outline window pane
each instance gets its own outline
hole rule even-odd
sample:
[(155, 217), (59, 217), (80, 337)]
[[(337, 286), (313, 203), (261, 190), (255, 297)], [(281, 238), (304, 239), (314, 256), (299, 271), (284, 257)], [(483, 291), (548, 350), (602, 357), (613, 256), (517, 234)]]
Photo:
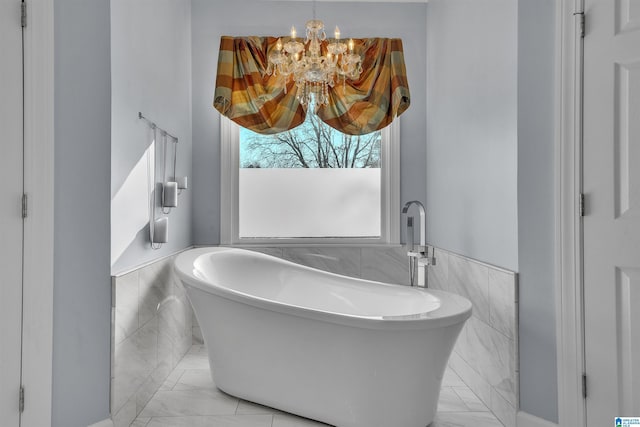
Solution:
[(360, 136), (351, 136), (340, 133), (321, 122), (316, 116), (309, 114), (304, 124), (291, 131), (269, 136), (260, 135), (244, 129), (240, 129), (239, 212), (239, 237), (244, 238), (362, 237), (381, 237), (381, 189), (380, 152), (381, 132)]

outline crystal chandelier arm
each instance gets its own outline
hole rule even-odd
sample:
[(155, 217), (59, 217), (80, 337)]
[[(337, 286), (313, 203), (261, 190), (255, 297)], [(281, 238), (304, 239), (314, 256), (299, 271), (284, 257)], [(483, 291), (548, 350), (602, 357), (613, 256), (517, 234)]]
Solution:
[[(327, 42), (325, 29), (322, 21), (315, 19), (315, 12), (314, 19), (307, 21), (305, 28), (306, 40), (304, 44), (299, 42), (295, 39), (296, 33), (294, 26), (291, 30), (291, 39), (269, 57), (269, 70), (274, 69), (274, 74), (277, 72), (285, 76), (292, 75), (297, 87), (297, 98), (306, 110), (310, 104), (315, 104), (316, 109), (319, 105), (327, 105), (329, 98), (328, 88), (335, 86), (336, 79), (342, 77), (342, 80), (358, 78), (362, 70), (360, 64), (361, 60), (360, 56), (354, 53), (355, 42), (351, 38), (348, 43), (340, 42), (341, 32), (337, 26), (334, 33), (335, 38), (333, 42)], [(326, 54), (322, 55), (323, 46), (326, 46)]]

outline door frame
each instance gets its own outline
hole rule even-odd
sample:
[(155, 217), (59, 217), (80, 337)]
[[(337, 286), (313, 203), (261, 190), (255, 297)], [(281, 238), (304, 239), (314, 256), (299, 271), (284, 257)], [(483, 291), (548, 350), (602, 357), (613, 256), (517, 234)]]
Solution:
[(582, 395), (582, 376), (584, 372), (584, 315), (583, 292), (583, 235), (582, 220), (579, 213), (582, 188), (582, 138), (583, 122), (582, 118), (583, 92), (583, 39), (581, 35), (580, 20), (584, 7), (584, 0), (562, 0), (557, 3), (557, 75), (556, 104), (559, 110), (559, 121), (556, 132), (555, 168), (556, 172), (555, 213), (556, 237), (556, 324), (559, 426), (586, 426), (586, 402)]
[(21, 418), (21, 426), (26, 427), (50, 426), (52, 410), (53, 299), (54, 255), (54, 91), (54, 23), (53, 2), (46, 0), (26, 0), (28, 21), (23, 33), (24, 48), (24, 186), (28, 199), (28, 215), (24, 223), (23, 340), (23, 384), (25, 391), (25, 408)]

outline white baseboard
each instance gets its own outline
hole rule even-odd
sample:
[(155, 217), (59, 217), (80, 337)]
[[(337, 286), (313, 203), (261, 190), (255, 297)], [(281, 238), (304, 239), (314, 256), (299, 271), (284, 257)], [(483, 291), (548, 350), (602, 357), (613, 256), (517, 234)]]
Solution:
[(113, 423), (111, 419), (106, 419), (101, 421), (100, 421), (89, 426), (87, 427), (113, 427)]
[(516, 417), (516, 423), (517, 427), (559, 427), (559, 425), (555, 423), (545, 420), (522, 411), (518, 411)]

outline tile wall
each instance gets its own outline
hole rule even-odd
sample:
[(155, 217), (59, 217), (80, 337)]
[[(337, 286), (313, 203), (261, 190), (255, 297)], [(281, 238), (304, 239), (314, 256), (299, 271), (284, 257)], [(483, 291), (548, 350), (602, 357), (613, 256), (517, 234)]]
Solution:
[(518, 401), (518, 344), (517, 337), (518, 323), (518, 287), (517, 274), (463, 257), (440, 249), (435, 249), (436, 265), (428, 268), (429, 287), (453, 292), (469, 298), (473, 305), (473, 313), (462, 331), (449, 362), (450, 366), (488, 407), (506, 427), (514, 427)]
[(192, 345), (192, 309), (182, 285), (173, 270), (173, 257), (168, 257), (125, 274), (112, 277), (112, 334), (111, 411), (114, 427), (128, 426), (138, 415)]
[(408, 259), (406, 255), (407, 249), (399, 246), (397, 247), (303, 247), (281, 248), (260, 248), (255, 250), (272, 255), (294, 262), (334, 273), (371, 280), (409, 285), (410, 281), (408, 271)]

